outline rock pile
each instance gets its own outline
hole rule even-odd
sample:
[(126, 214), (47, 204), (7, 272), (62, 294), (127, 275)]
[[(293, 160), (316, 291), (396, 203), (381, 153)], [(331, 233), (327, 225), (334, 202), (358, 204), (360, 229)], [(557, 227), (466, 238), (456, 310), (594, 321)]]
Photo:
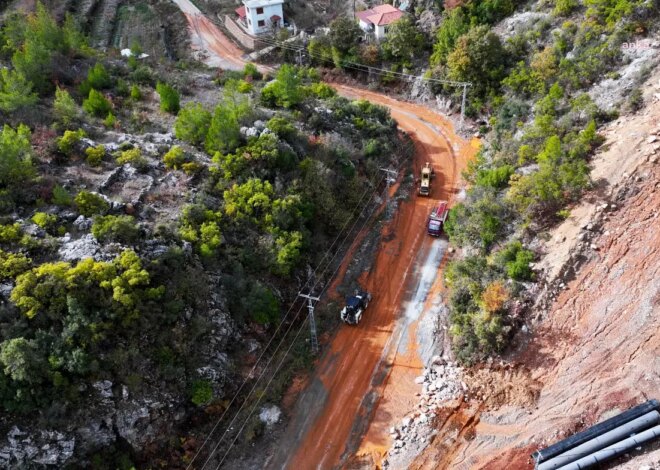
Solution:
[(388, 458), (384, 463), (384, 468), (391, 465), (395, 467), (400, 466), (396, 462), (398, 455), (410, 450), (413, 454), (426, 446), (435, 432), (433, 428), (433, 421), (444, 402), (458, 398), (465, 394), (468, 388), (466, 384), (462, 381), (463, 369), (452, 362), (446, 357), (434, 356), (429, 367), (425, 369), (423, 374), (415, 379), (415, 383), (422, 385), (422, 391), (419, 395), (419, 402), (416, 410), (404, 417), (399, 426), (392, 427), (390, 431), (393, 441), (393, 445), (388, 454)]

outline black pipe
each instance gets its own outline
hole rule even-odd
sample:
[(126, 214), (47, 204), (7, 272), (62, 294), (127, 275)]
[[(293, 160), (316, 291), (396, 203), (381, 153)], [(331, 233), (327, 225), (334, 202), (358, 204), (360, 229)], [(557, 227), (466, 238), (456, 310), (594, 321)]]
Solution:
[(537, 464), (547, 460), (596, 437), (620, 426), (649, 412), (655, 410), (660, 410), (660, 403), (655, 398), (628, 410), (607, 420), (597, 424), (579, 433), (573, 435), (546, 448), (535, 451), (531, 456)]

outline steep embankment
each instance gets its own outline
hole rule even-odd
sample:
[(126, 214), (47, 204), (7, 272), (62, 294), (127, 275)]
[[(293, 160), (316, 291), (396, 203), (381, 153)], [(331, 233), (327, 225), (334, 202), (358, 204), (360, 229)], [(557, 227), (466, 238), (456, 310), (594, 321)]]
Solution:
[[(462, 405), (461, 410), (443, 425), (429, 450), (414, 463), (413, 468), (532, 468), (529, 453), (642, 401), (657, 397), (660, 386), (660, 238), (660, 170), (657, 164), (660, 152), (660, 71), (656, 70), (645, 89), (646, 108), (636, 116), (619, 118), (603, 131), (607, 139), (602, 151), (594, 158), (592, 174), (596, 187), (573, 212), (570, 218), (551, 233), (545, 248), (547, 254), (539, 264), (548, 274), (547, 288), (537, 306), (538, 320), (531, 326), (532, 334), (521, 333), (521, 347), (511, 358), (520, 371), (527, 371), (530, 387), (541, 387), (535, 405), (520, 406), (514, 393), (493, 393), (491, 386), (505, 373), (487, 369), (474, 373), (468, 384), (472, 394), (483, 394), (485, 401)], [(636, 468), (643, 463), (660, 462), (660, 450), (625, 463), (625, 468)], [(542, 309), (543, 299), (548, 299), (547, 313)]]

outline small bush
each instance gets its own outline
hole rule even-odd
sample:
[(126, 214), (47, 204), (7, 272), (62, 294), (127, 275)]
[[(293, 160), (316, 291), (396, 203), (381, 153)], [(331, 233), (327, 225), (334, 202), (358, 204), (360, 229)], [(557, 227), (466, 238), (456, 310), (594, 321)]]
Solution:
[(127, 215), (123, 215), (117, 216), (109, 215), (107, 216), (99, 216), (95, 217), (92, 227), (92, 233), (95, 238), (101, 242), (106, 242), (110, 241), (114, 242), (129, 243), (135, 242), (139, 236), (139, 229), (135, 221), (134, 217)]
[(22, 231), (20, 225), (17, 223), (13, 223), (15, 224), (0, 225), (0, 243), (12, 243), (17, 242), (21, 239), (22, 235)]
[(70, 206), (73, 201), (71, 196), (66, 189), (59, 185), (56, 185), (53, 189), (52, 193), (51, 202), (52, 203), (59, 206)]
[(130, 92), (130, 96), (133, 101), (138, 101), (142, 99), (142, 94), (140, 89), (139, 86), (134, 84), (131, 88)]
[(115, 115), (111, 112), (110, 111), (104, 120), (103, 119), (103, 124), (106, 128), (111, 129), (116, 127), (117, 121)]
[(486, 186), (497, 189), (506, 187), (511, 176), (514, 172), (514, 168), (509, 165), (505, 165), (498, 168), (487, 170), (479, 170), (476, 180), (476, 184), (482, 186)]
[(88, 98), (83, 101), (83, 108), (87, 113), (96, 117), (104, 117), (108, 115), (111, 111), (112, 106), (109, 100), (100, 92), (92, 88), (89, 93)]
[(178, 113), (180, 106), (180, 97), (178, 92), (172, 87), (162, 82), (158, 82), (156, 90), (160, 97), (160, 108), (162, 111), (174, 114)]
[(186, 159), (185, 153), (181, 147), (175, 145), (164, 155), (163, 160), (166, 168), (174, 169), (176, 170), (181, 169), (182, 165), (185, 163)]
[(36, 212), (32, 217), (32, 221), (37, 225), (43, 229), (48, 230), (54, 227), (57, 222), (57, 215), (50, 214), (43, 212)]
[(571, 14), (579, 5), (578, 0), (556, 0), (555, 9), (554, 7), (553, 14), (556, 16), (567, 16)]
[(63, 135), (57, 139), (57, 147), (60, 152), (68, 157), (72, 157), (75, 149), (79, 142), (86, 134), (81, 128), (76, 131), (66, 130)]
[(104, 157), (106, 153), (105, 145), (100, 144), (95, 147), (90, 147), (86, 149), (87, 163), (91, 166), (100, 166)]
[(243, 72), (243, 76), (247, 78), (251, 78), (252, 79), (257, 80), (261, 79), (262, 75), (254, 64), (250, 63), (247, 63), (244, 68)]
[(202, 165), (196, 162), (187, 162), (182, 164), (182, 170), (188, 175), (194, 175), (198, 173), (203, 169)]
[(296, 133), (296, 128), (289, 120), (282, 116), (275, 116), (267, 122), (267, 128), (269, 129), (279, 136), (283, 138), (288, 138), (294, 136)]
[(142, 168), (146, 165), (146, 161), (143, 157), (140, 148), (136, 147), (136, 148), (126, 150), (121, 152), (117, 158), (116, 157), (116, 162), (121, 165), (126, 164), (130, 164), (138, 168)]
[(249, 93), (253, 89), (253, 85), (247, 81), (241, 80), (238, 84), (237, 88), (239, 92), (245, 94)]
[(53, 104), (53, 110), (56, 118), (64, 127), (68, 127), (77, 123), (80, 118), (81, 113), (79, 107), (69, 93), (65, 90), (58, 87), (55, 93), (55, 98)]
[(93, 67), (89, 69), (87, 78), (80, 86), (80, 90), (81, 94), (86, 95), (93, 89), (100, 90), (109, 88), (112, 84), (112, 80), (102, 63), (98, 62)]
[(191, 396), (191, 400), (195, 405), (199, 406), (207, 404), (213, 399), (213, 391), (212, 384), (207, 380), (195, 380), (192, 385)]
[(90, 217), (96, 215), (101, 215), (107, 212), (110, 206), (106, 200), (102, 197), (100, 195), (83, 190), (78, 193), (75, 198), (74, 201), (79, 212), (86, 217)]
[(24, 255), (19, 253), (11, 253), (0, 250), (0, 280), (12, 278), (12, 280), (29, 269), (32, 261)]
[(194, 145), (201, 145), (206, 138), (209, 127), (211, 123), (212, 117), (211, 113), (207, 110), (199, 103), (189, 102), (179, 112), (174, 125), (175, 136), (179, 139)]
[(320, 83), (315, 83), (309, 86), (309, 90), (317, 97), (321, 99), (328, 99), (333, 97), (337, 94), (335, 89), (328, 85), (324, 83), (318, 82)]

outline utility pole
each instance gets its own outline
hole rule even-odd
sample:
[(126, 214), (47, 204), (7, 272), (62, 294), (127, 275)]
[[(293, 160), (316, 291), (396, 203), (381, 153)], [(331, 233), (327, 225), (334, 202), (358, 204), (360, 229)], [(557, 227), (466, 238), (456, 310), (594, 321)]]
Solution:
[(389, 218), (390, 214), (390, 189), (391, 183), (395, 182), (398, 174), (396, 171), (388, 168), (380, 168), (380, 171), (386, 172), (386, 211)]
[(303, 50), (302, 48), (297, 50), (297, 64), (300, 66), (304, 65), (303, 64)]
[(464, 118), (466, 102), (467, 86), (469, 85), (465, 84), (463, 86), (463, 92), (461, 109), (460, 128), (462, 132), (464, 129)]
[(307, 298), (308, 304), (307, 306), (308, 310), (308, 314), (310, 326), (311, 346), (313, 354), (317, 354), (319, 349), (318, 344), (316, 325), (314, 315), (314, 301), (318, 301), (321, 299), (318, 297), (314, 297), (308, 294), (298, 293), (299, 297)]

